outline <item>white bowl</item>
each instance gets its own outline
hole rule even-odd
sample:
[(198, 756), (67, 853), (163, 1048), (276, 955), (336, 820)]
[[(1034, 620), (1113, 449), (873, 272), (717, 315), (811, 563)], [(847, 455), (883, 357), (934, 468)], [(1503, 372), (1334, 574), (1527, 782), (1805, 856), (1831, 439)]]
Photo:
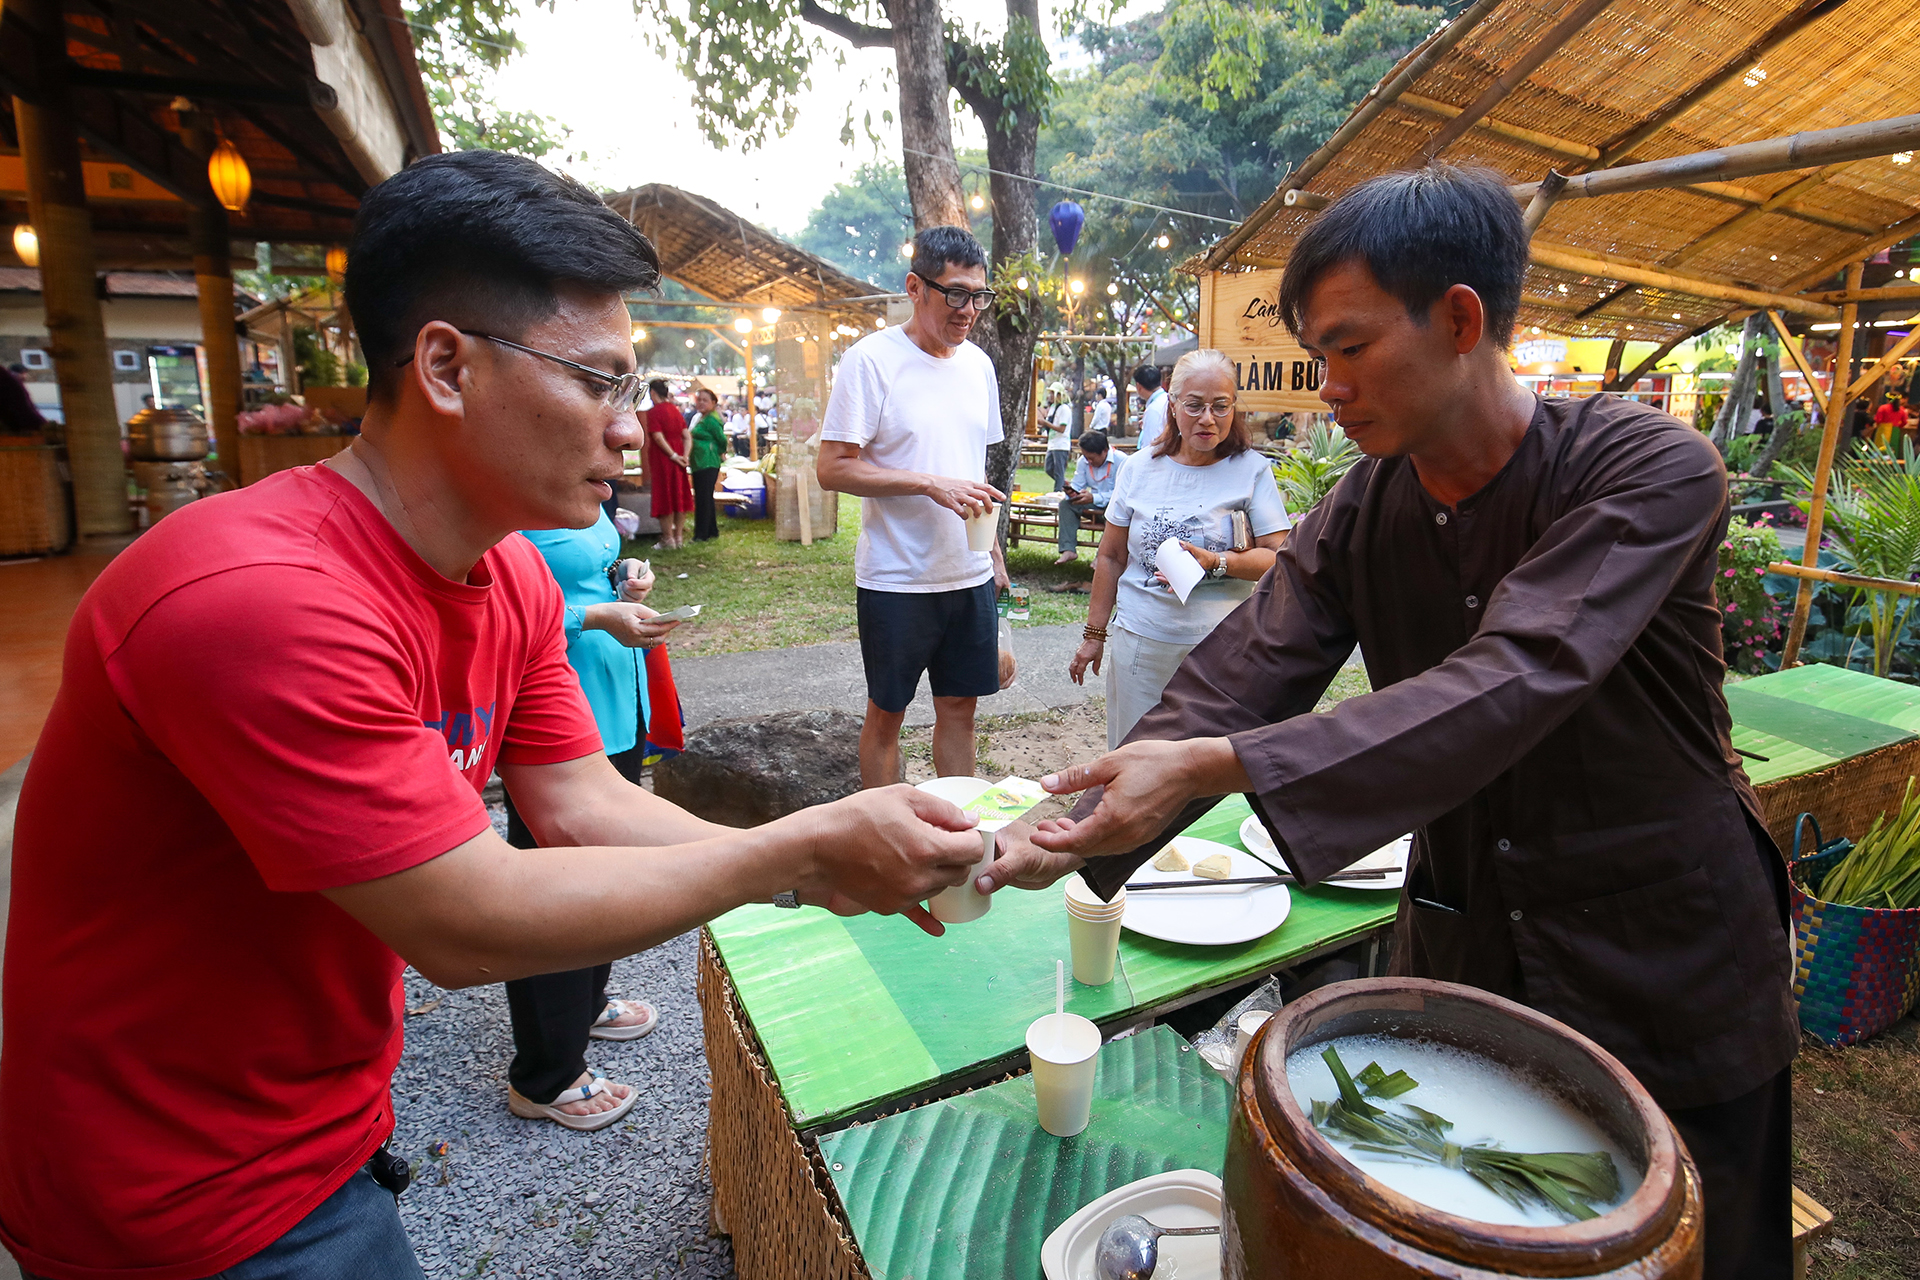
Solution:
[[(1045, 1280), (1095, 1280), (1094, 1256), (1102, 1231), (1117, 1218), (1134, 1213), (1163, 1228), (1219, 1225), (1223, 1214), (1223, 1189), (1220, 1177), (1203, 1170), (1185, 1169), (1160, 1173), (1113, 1190), (1078, 1210), (1050, 1234), (1043, 1243), (1041, 1257)], [(1210, 1236), (1164, 1237), (1159, 1241), (1162, 1272), (1170, 1260), (1178, 1280), (1220, 1280), (1220, 1236)]]

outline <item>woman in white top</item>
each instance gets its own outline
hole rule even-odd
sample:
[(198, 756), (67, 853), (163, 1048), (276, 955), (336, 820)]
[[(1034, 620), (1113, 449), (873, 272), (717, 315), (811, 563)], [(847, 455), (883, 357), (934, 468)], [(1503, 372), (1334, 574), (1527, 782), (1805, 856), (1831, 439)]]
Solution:
[[(1169, 421), (1157, 440), (1133, 458), (1115, 484), (1100, 545), (1085, 636), (1069, 666), (1070, 678), (1081, 684), (1089, 666), (1098, 675), (1106, 663), (1108, 748), (1117, 748), (1145, 712), (1157, 704), (1169, 679), (1190, 651), (1251, 592), (1270, 567), (1291, 523), (1266, 458), (1250, 449), (1248, 436), (1236, 413), (1236, 383), (1232, 363), (1219, 350), (1201, 349), (1183, 356), (1172, 371)], [(1157, 570), (1157, 550), (1167, 538), (1176, 538), (1207, 573), (1183, 605)], [(1233, 550), (1234, 512), (1246, 513), (1252, 546)]]

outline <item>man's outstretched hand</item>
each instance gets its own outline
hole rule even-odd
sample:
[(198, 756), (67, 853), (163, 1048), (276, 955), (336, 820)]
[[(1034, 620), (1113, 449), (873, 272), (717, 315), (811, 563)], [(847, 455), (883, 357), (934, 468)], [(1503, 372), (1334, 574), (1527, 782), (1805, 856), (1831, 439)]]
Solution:
[(976, 818), (943, 799), (907, 785), (865, 791), (805, 812), (813, 827), (811, 839), (813, 874), (796, 886), (798, 900), (848, 916), (868, 912), (904, 915), (932, 936), (940, 936), (944, 929), (921, 904), (939, 890), (963, 883), (983, 851)]
[(1076, 822), (1069, 820), (1042, 824), (1029, 838), (1037, 849), (1078, 860), (1129, 852), (1155, 839), (1193, 798), (1250, 790), (1252, 785), (1227, 738), (1207, 738), (1174, 742), (1146, 740), (1129, 743), (1085, 765), (1076, 765), (1041, 779), (1042, 786), (1052, 794), (1072, 794), (1097, 786), (1104, 788), (1095, 811)]

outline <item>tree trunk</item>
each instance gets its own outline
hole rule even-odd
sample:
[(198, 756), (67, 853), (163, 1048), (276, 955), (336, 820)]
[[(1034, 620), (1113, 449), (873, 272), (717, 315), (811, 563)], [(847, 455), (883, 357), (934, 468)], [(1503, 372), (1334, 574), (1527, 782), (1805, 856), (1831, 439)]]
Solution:
[(1725, 401), (1717, 415), (1710, 439), (1725, 454), (1732, 439), (1745, 424), (1753, 403), (1756, 387), (1755, 368), (1758, 346), (1759, 325), (1765, 322), (1764, 314), (1758, 312), (1748, 317), (1742, 329), (1741, 355)]
[(1782, 365), (1783, 353), (1777, 338), (1772, 345), (1766, 360), (1766, 387), (1768, 411), (1778, 421), (1779, 416), (1787, 411), (1789, 407), (1782, 382)]
[[(985, 127), (993, 216), (991, 257), (995, 267), (1033, 252), (1038, 241), (1033, 182), (1040, 120), (1037, 110), (1006, 107), (999, 96), (982, 92), (974, 85), (955, 86)], [(1004, 439), (987, 452), (987, 479), (994, 487), (1011, 494), (1032, 390), (1032, 363), (1039, 321), (1028, 306), (1002, 313), (997, 307), (976, 322), (974, 341), (993, 358), (998, 374)], [(1040, 30), (1039, 0), (1006, 0), (1009, 25), (1026, 21), (1036, 33)], [(1008, 513), (1003, 505), (1000, 537), (1004, 548)]]
[(1602, 391), (1619, 393), (1630, 389), (1621, 385), (1621, 379), (1626, 343), (1624, 338), (1616, 338), (1611, 342), (1605, 361), (1602, 384)]
[(917, 231), (940, 225), (968, 226), (968, 217), (952, 140), (945, 38), (939, 0), (886, 0), (893, 37), (899, 93), (899, 118), (903, 147), (903, 166)]

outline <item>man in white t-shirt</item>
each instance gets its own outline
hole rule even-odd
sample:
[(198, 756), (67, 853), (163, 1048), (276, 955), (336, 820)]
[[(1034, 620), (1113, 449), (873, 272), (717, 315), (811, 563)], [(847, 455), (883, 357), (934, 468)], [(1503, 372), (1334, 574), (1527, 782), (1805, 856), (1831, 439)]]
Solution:
[(1113, 405), (1103, 388), (1099, 388), (1091, 406), (1091, 418), (1089, 429), (1104, 434), (1109, 430), (1113, 415)]
[(1049, 430), (1045, 463), (1046, 471), (1053, 481), (1053, 492), (1064, 491), (1067, 475), (1071, 465), (1071, 449), (1070, 432), (1072, 407), (1064, 395), (1058, 395), (1049, 413)]
[(1137, 367), (1133, 375), (1134, 382), (1144, 402), (1141, 418), (1140, 440), (1142, 447), (1150, 448), (1162, 432), (1166, 424), (1168, 408), (1167, 394), (1161, 385), (1162, 380), (1159, 368), (1149, 363)]
[(1001, 549), (970, 551), (964, 520), (990, 511), (1006, 496), (985, 482), (986, 447), (1003, 439), (997, 376), (989, 356), (967, 340), (977, 315), (992, 305), (984, 251), (969, 231), (944, 225), (918, 233), (905, 286), (914, 310), (906, 324), (869, 335), (850, 347), (841, 360), (823, 422), (817, 474), (823, 488), (863, 496), (862, 530), (856, 552), (859, 633), (869, 696), (860, 749), (863, 787), (887, 786), (902, 780), (898, 733), (923, 671), (928, 675), (935, 709), (933, 761), (940, 776), (973, 776), (976, 746), (974, 720), (977, 699), (1000, 689), (994, 601), (1008, 580)]

